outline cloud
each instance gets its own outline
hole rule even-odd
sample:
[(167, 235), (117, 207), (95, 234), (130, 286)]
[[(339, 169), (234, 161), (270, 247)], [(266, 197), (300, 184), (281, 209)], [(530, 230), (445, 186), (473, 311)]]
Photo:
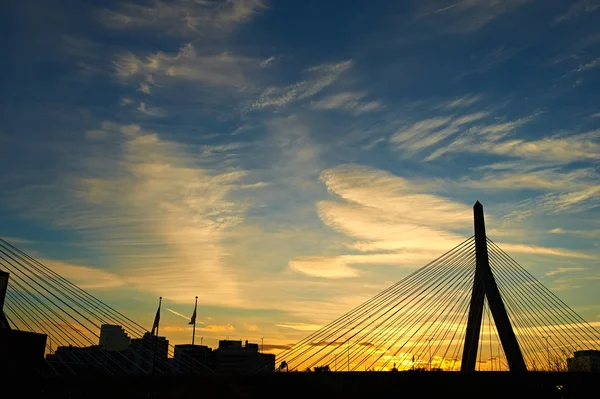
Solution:
[(339, 278), (358, 277), (359, 275), (358, 271), (349, 267), (347, 263), (342, 259), (338, 257), (303, 256), (305, 257), (299, 257), (289, 261), (289, 268), (294, 271), (315, 277), (330, 278)]
[(470, 0), (456, 1), (449, 5), (447, 1), (441, 0), (434, 0), (425, 2), (419, 2), (421, 9), (417, 14), (416, 19), (424, 20), (441, 32), (457, 34), (465, 34), (473, 32), (482, 28), (496, 19), (516, 10), (530, 2), (532, 0), (506, 0), (502, 1)]
[(454, 182), (458, 186), (478, 189), (495, 190), (521, 190), (527, 188), (542, 191), (574, 191), (587, 189), (599, 177), (593, 168), (583, 168), (570, 171), (563, 171), (561, 168), (540, 166), (526, 162), (516, 162), (514, 163), (505, 163), (488, 165), (491, 171), (476, 179), (465, 178)]
[(244, 323), (244, 327), (243, 325), (244, 330), (249, 331), (258, 331), (258, 329), (259, 329), (257, 325), (249, 324)]
[(176, 326), (164, 325), (166, 326), (161, 326), (160, 329), (161, 332), (176, 333), (181, 332), (188, 331), (192, 328), (190, 327), (186, 327)]
[(41, 263), (45, 265), (56, 273), (69, 280), (81, 288), (86, 289), (109, 289), (123, 286), (125, 282), (121, 277), (111, 271), (85, 266), (76, 265), (59, 261), (49, 260), (40, 260)]
[(4, 240), (11, 244), (28, 244), (32, 243), (32, 241), (25, 239), (17, 237), (14, 237), (0, 236), (0, 239)]
[(117, 77), (126, 81), (131, 80), (156, 82), (176, 82), (180, 81), (191, 82), (214, 87), (244, 88), (248, 83), (247, 73), (258, 70), (262, 61), (264, 60), (240, 56), (225, 52), (215, 54), (199, 55), (193, 44), (188, 43), (173, 56), (163, 52), (150, 53), (145, 56), (139, 56), (129, 52), (117, 55), (114, 61), (114, 67)]
[(343, 73), (350, 69), (353, 64), (351, 60), (336, 63), (324, 64), (309, 68), (305, 72), (309, 77), (305, 80), (301, 81), (294, 84), (282, 87), (269, 87), (263, 91), (259, 98), (251, 104), (250, 109), (277, 108), (282, 107), (290, 103), (311, 97), (317, 94), (337, 81)]
[(150, 86), (146, 83), (141, 83), (140, 86), (137, 91), (150, 95), (151, 94), (151, 90)]
[(596, 230), (577, 230), (558, 228), (556, 228), (549, 231), (552, 234), (557, 234), (570, 235), (584, 237), (593, 238), (600, 237), (600, 231)]
[(319, 325), (315, 325), (302, 323), (284, 323), (280, 324), (276, 324), (276, 326), (302, 331), (316, 331), (322, 328), (324, 326)]
[(580, 17), (581, 15), (591, 13), (599, 9), (600, 9), (600, 4), (595, 0), (579, 0), (570, 6), (568, 10), (563, 14), (555, 18), (555, 24), (560, 24), (573, 19)]
[(574, 71), (575, 72), (582, 72), (599, 67), (600, 65), (600, 57), (597, 58), (589, 62), (584, 64), (580, 64)]
[[(466, 238), (461, 232), (467, 230), (472, 224), (472, 207), (432, 194), (426, 193), (421, 185), (383, 171), (364, 167), (350, 165), (326, 170), (320, 176), (335, 200), (319, 201), (317, 207), (319, 217), (323, 223), (351, 241), (344, 244), (352, 253), (336, 255), (298, 257), (291, 260), (288, 266), (293, 270), (313, 277), (328, 278), (350, 278), (360, 276), (362, 272), (358, 267), (382, 265), (392, 265), (412, 268), (423, 265), (451, 249)], [(506, 243), (501, 245), (507, 252), (588, 259), (590, 255), (565, 249)]]
[(141, 4), (126, 2), (121, 2), (115, 10), (102, 10), (99, 14), (100, 20), (105, 26), (115, 29), (135, 29), (158, 30), (171, 35), (182, 36), (199, 35), (204, 36), (230, 32), (238, 25), (250, 21), (260, 10), (264, 10), (266, 6), (263, 0), (236, 0), (214, 1), (179, 0), (169, 1), (154, 0)]
[(477, 103), (481, 101), (481, 96), (475, 95), (468, 95), (461, 97), (457, 98), (451, 101), (444, 106), (444, 108), (452, 110), (458, 108), (466, 108)]
[[(230, 197), (235, 191), (244, 190), (246, 171), (238, 169), (209, 169), (198, 166), (196, 154), (186, 146), (160, 138), (156, 133), (144, 130), (138, 125), (122, 125), (106, 122), (101, 126), (110, 140), (99, 141), (86, 152), (87, 157), (79, 160), (77, 174), (64, 177), (59, 184), (66, 190), (58, 190), (52, 185), (26, 186), (4, 197), (8, 204), (22, 216), (50, 222), (54, 228), (75, 231), (89, 247), (104, 254), (109, 272), (119, 277), (113, 285), (125, 283), (131, 287), (154, 293), (174, 302), (186, 302), (200, 293), (198, 302), (221, 305), (226, 304), (244, 306), (237, 288), (236, 274), (229, 270), (226, 260), (228, 252), (222, 243), (242, 221), (248, 201), (232, 201)], [(114, 281), (103, 275), (93, 280), (109, 282)]]
[(482, 112), (454, 116), (434, 117), (417, 122), (408, 127), (397, 132), (390, 138), (390, 142), (396, 145), (403, 153), (412, 154), (438, 144), (459, 132), (465, 125), (469, 125), (478, 120), (486, 117), (488, 113)]
[(546, 273), (546, 276), (550, 276), (548, 277), (554, 276), (560, 274), (578, 272), (590, 270), (588, 268), (578, 267), (571, 267), (569, 268), (558, 268), (553, 270)]
[(425, 159), (429, 161), (434, 160), (445, 154), (456, 152), (488, 153), (539, 162), (546, 162), (559, 164), (600, 159), (600, 144), (598, 140), (600, 134), (599, 130), (570, 135), (547, 137), (535, 140), (528, 140), (520, 138), (506, 138), (507, 134), (532, 119), (526, 118), (515, 121), (495, 125), (481, 126), (476, 126), (457, 138), (447, 146), (438, 149)]
[(219, 333), (236, 331), (234, 326), (230, 324), (225, 324), (227, 325), (208, 325), (204, 327), (196, 329), (200, 331)]
[(330, 110), (334, 109), (347, 111), (356, 115), (373, 111), (378, 109), (383, 105), (379, 102), (375, 101), (362, 101), (366, 94), (359, 92), (343, 92), (334, 94), (315, 102), (312, 105), (314, 109), (325, 110)]
[(552, 248), (518, 244), (502, 243), (496, 244), (501, 248), (508, 253), (536, 254), (537, 255), (547, 255), (559, 257), (566, 257), (582, 259), (594, 259), (595, 257), (579, 252), (558, 248)]
[(263, 347), (264, 350), (286, 350), (291, 348), (295, 345), (292, 343), (288, 343), (290, 344), (264, 344)]
[(140, 102), (140, 103), (137, 109), (140, 112), (145, 115), (153, 117), (164, 117), (168, 114), (167, 113), (164, 109), (157, 107), (147, 107), (145, 103), (146, 102)]
[(581, 212), (598, 207), (600, 196), (600, 185), (593, 185), (579, 190), (560, 193), (551, 193), (523, 201), (518, 205), (522, 208), (526, 208), (531, 209), (530, 213), (548, 212), (552, 213), (567, 212)]
[[(412, 267), (423, 264), (450, 249), (463, 240), (461, 236), (444, 230), (439, 227), (463, 222), (466, 226), (471, 220), (471, 211), (469, 207), (451, 202), (432, 195), (416, 193), (414, 187), (406, 180), (382, 171), (356, 166), (345, 166), (324, 171), (320, 176), (330, 193), (339, 199), (334, 201), (320, 201), (317, 206), (320, 219), (328, 226), (354, 241), (349, 247), (360, 253), (334, 256), (299, 257), (290, 261), (289, 265), (292, 270), (316, 277), (335, 278), (356, 277), (361, 273), (351, 266), (359, 265), (392, 264)], [(438, 213), (445, 215), (436, 219)]]

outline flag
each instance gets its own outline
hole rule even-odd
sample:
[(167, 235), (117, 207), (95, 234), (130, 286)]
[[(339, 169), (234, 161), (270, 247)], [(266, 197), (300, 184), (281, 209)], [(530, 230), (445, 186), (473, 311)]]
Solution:
[(197, 298), (196, 296), (196, 300), (193, 314), (189, 323), (187, 324), (191, 325), (195, 325), (196, 319), (197, 300)]
[(159, 304), (152, 328), (152, 330), (151, 335), (155, 335), (155, 331), (158, 332), (159, 323), (160, 319), (160, 312), (162, 296), (159, 300)]

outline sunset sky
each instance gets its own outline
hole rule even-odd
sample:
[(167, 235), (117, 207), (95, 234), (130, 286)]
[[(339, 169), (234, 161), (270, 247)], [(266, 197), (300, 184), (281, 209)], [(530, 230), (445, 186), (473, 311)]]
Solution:
[(198, 295), (198, 333), (209, 346), (226, 337), (274, 345), (292, 343), (349, 310), (472, 235), (472, 206), (478, 199), (485, 206), (488, 235), (590, 323), (600, 321), (600, 207), (600, 2), (593, 0), (563, 1), (519, 0), (297, 1), (239, 0), (105, 1), (29, 0), (4, 3), (0, 15), (0, 81), (0, 236), (150, 329), (160, 295), (164, 298), (160, 331), (174, 343), (189, 342), (194, 297)]

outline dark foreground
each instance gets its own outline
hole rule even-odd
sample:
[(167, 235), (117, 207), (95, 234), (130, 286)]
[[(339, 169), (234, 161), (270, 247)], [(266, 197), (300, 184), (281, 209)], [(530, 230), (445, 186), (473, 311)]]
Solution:
[[(600, 374), (588, 373), (533, 373), (521, 374), (480, 372), (472, 374), (463, 374), (455, 372), (371, 372), (353, 373), (276, 373), (264, 375), (210, 375), (190, 377), (179, 376), (163, 377), (64, 377), (34, 380), (25, 385), (20, 380), (17, 388), (21, 397), (68, 398), (99, 398), (106, 399), (129, 398), (314, 398), (374, 398), (379, 395), (389, 398), (546, 398), (585, 398), (598, 397), (600, 390)], [(10, 381), (3, 385), (11, 387)]]

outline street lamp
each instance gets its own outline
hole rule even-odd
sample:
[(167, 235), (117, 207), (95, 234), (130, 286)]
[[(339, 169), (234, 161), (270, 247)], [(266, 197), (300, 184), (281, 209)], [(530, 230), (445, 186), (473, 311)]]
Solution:
[(264, 337), (261, 337), (261, 353), (264, 352)]

